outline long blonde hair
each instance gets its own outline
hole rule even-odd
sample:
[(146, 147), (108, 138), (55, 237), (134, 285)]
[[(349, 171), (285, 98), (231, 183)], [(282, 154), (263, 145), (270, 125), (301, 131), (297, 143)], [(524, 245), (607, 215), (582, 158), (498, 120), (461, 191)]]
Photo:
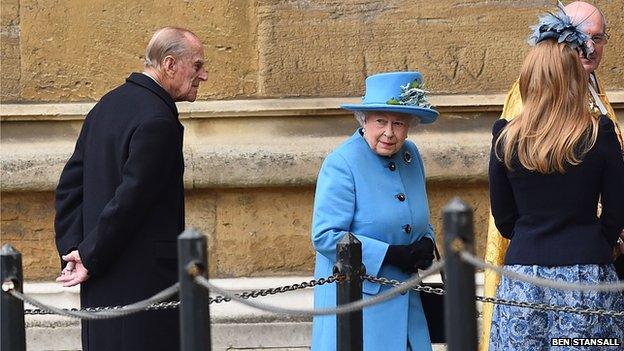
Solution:
[(576, 165), (581, 163), (583, 156), (595, 145), (598, 129), (598, 120), (590, 115), (588, 108), (588, 78), (576, 51), (565, 44), (559, 44), (554, 40), (546, 40), (537, 44), (525, 58), (519, 81), (520, 91), (523, 107), (519, 115), (509, 122), (498, 137), (495, 144), (496, 156), (503, 161), (508, 169), (512, 169), (512, 162), (515, 155), (526, 169), (544, 174), (559, 172), (564, 174), (566, 165)]

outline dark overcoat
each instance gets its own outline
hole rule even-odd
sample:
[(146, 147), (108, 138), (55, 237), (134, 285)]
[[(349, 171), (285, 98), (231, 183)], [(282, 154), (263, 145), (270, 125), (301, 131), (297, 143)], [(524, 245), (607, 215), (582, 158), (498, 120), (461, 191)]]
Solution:
[[(179, 121), (176, 105), (168, 93), (149, 76), (133, 72), (124, 84), (105, 95), (87, 115), (73, 154), (63, 170), (56, 192), (56, 216), (55, 220), (56, 242), (60, 254), (66, 254), (76, 248), (91, 277), (81, 285), (81, 307), (126, 305), (148, 297), (177, 282), (177, 260), (176, 237), (184, 230), (183, 145), (183, 127)], [(143, 312), (127, 317), (103, 321), (82, 322), (82, 349), (91, 351), (172, 350), (179, 349), (179, 322), (176, 310)]]

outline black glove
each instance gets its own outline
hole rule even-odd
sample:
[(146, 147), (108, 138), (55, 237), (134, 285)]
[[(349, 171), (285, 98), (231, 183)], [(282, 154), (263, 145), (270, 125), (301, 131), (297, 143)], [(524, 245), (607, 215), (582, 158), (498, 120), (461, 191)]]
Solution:
[(420, 258), (415, 265), (415, 267), (423, 270), (428, 268), (432, 265), (434, 257), (434, 244), (432, 240), (428, 237), (424, 237), (415, 243), (419, 243), (418, 249), (416, 251)]
[(419, 240), (409, 245), (389, 245), (386, 255), (383, 262), (399, 268), (404, 272), (410, 274), (415, 273), (418, 268), (424, 267), (428, 267), (431, 263), (433, 259), (433, 241), (425, 236)]

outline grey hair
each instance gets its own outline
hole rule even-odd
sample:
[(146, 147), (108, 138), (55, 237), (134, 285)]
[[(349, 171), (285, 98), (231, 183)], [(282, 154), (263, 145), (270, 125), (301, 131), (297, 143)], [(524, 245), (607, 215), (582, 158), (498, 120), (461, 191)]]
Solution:
[(354, 116), (355, 118), (362, 127), (363, 127), (365, 123), (366, 115), (363, 111), (354, 111)]
[(145, 67), (149, 67), (159, 69), (161, 64), (165, 57), (170, 55), (177, 58), (185, 56), (189, 51), (189, 37), (197, 37), (190, 30), (177, 27), (165, 27), (156, 31), (150, 40), (146, 48), (145, 57)]

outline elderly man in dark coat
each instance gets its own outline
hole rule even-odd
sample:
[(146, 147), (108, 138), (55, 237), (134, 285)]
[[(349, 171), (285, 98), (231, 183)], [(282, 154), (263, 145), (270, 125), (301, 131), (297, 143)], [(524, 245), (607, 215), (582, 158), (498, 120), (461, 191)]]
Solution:
[[(156, 31), (147, 47), (144, 73), (131, 73), (124, 84), (103, 96), (86, 117), (72, 156), (63, 170), (56, 192), (56, 243), (65, 267), (57, 280), (65, 286), (81, 285), (81, 307), (120, 305), (129, 304), (153, 295), (177, 281), (176, 237), (184, 228), (183, 153), (183, 126), (179, 121), (175, 101), (195, 101), (199, 84), (207, 79), (201, 42), (192, 32), (181, 28), (167, 27)], [(82, 344), (84, 350), (115, 350), (179, 350), (179, 323), (176, 310), (144, 312), (112, 320), (82, 322)]]

